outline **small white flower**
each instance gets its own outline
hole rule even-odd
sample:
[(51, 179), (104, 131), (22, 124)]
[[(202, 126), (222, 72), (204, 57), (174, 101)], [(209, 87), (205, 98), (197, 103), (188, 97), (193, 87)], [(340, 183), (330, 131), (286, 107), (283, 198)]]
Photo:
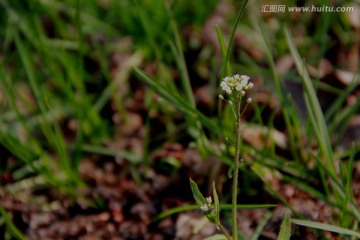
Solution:
[(200, 206), (200, 208), (204, 215), (208, 215), (211, 214), (212, 210), (213, 212), (213, 207), (209, 204), (204, 204)]
[(206, 200), (208, 203), (209, 204), (213, 203), (212, 202), (212, 198), (210, 196), (206, 198)]
[(233, 76), (228, 76), (224, 78), (220, 85), (223, 91), (230, 95), (231, 94), (235, 91), (239, 92), (242, 96), (244, 96), (247, 90), (252, 88), (253, 87), (253, 83), (249, 83), (248, 80), (249, 82), (250, 77), (246, 75), (242, 75), (236, 74)]
[(231, 105), (233, 105), (233, 102), (230, 100), (227, 102)]
[(222, 81), (220, 85), (223, 90), (225, 91), (225, 90), (228, 86), (225, 80), (223, 81)]
[(222, 81), (220, 85), (223, 91), (224, 91), (228, 94), (231, 94), (232, 92), (232, 91), (227, 82), (228, 81), (223, 80), (225, 81)]
[(221, 95), (219, 95), (219, 98), (222, 100), (224, 100), (224, 97)]
[(244, 75), (243, 75), (241, 79), (242, 79), (241, 83), (245, 85), (249, 84), (248, 83), (249, 77)]
[(252, 101), (251, 97), (250, 99), (249, 97), (247, 100), (247, 103), (251, 103)]
[(202, 205), (201, 204), (200, 209), (204, 212), (210, 211), (209, 210), (209, 206), (206, 204)]
[(242, 80), (245, 81), (246, 81), (246, 84), (250, 78), (249, 76), (245, 75), (241, 75)]
[(237, 84), (236, 89), (238, 91), (242, 91), (243, 87), (241, 84)]

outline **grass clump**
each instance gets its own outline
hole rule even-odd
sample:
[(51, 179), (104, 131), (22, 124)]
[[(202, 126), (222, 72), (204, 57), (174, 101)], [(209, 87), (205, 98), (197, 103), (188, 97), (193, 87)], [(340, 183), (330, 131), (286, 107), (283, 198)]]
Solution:
[[(358, 26), (350, 13), (273, 13), (261, 12), (263, 2), (249, 1), (235, 2), (199, 0), (195, 2), (142, 0), (132, 1), (89, 1), (29, 0), (29, 1), (0, 1), (1, 40), (0, 69), (0, 213), (0, 238), (24, 239), (50, 225), (19, 222), (19, 214), (36, 220), (36, 214), (15, 211), (12, 207), (18, 199), (27, 206), (36, 205), (41, 213), (47, 212), (55, 222), (72, 221), (82, 230), (70, 237), (81, 238), (83, 233), (90, 234), (76, 219), (93, 214), (110, 220), (95, 229), (116, 229), (101, 237), (117, 235), (125, 239), (157, 238), (192, 238), (179, 228), (182, 218), (197, 222), (196, 208), (203, 213), (205, 225), (192, 227), (205, 239), (289, 239), (291, 235), (302, 238), (302, 230), (306, 227), (306, 237), (325, 239), (338, 235), (344, 239), (357, 238), (360, 218), (359, 197), (354, 190), (360, 174), (357, 169), (360, 141), (355, 135), (359, 107), (359, 69), (356, 63)], [(134, 226), (144, 232), (131, 233), (122, 226)], [(205, 222), (210, 220), (213, 231), (202, 235), (202, 230), (212, 229)], [(306, 202), (312, 202), (316, 209), (306, 208)], [(60, 210), (66, 213), (64, 219), (57, 215)], [(230, 10), (234, 7), (240, 9), (236, 15)], [(304, 1), (304, 6), (312, 6), (312, 1)], [(294, 0), (284, 6), (297, 6)], [(251, 229), (243, 229), (247, 220)], [(250, 76), (232, 75), (239, 72)], [(326, 215), (321, 206), (330, 210)], [(180, 194), (173, 189), (184, 189)]]

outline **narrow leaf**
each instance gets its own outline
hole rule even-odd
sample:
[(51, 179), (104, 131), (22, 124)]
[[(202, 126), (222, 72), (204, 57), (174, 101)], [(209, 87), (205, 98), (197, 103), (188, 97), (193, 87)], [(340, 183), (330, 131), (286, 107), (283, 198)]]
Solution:
[(328, 135), (326, 122), (318, 99), (313, 85), (310, 77), (303, 62), (297, 49), (293, 38), (288, 28), (284, 28), (285, 33), (288, 46), (295, 63), (297, 70), (303, 81), (304, 86), (306, 95), (308, 99), (307, 106), (309, 114), (313, 115), (314, 119), (312, 122), (313, 128), (318, 130), (317, 139), (321, 150), (324, 156), (326, 161), (326, 165), (331, 172), (335, 172), (335, 167), (333, 161), (333, 153), (331, 147), (329, 133)]
[[(185, 205), (183, 206), (176, 207), (165, 211), (155, 216), (152, 220), (154, 222), (159, 220), (177, 213), (198, 209), (200, 207), (197, 205)], [(278, 205), (270, 204), (237, 204), (237, 209), (239, 210), (252, 209), (256, 209), (273, 208), (277, 206)], [(233, 205), (229, 204), (221, 204), (220, 203), (219, 208), (223, 210), (231, 210)]]
[[(223, 58), (227, 57), (226, 56), (226, 50), (227, 52), (226, 48), (223, 35), (221, 31), (221, 30), (218, 25), (216, 25), (216, 29), (218, 40), (222, 54)], [(228, 75), (231, 75), (231, 67), (229, 63), (227, 66), (227, 67), (226, 71)]]
[(217, 234), (203, 239), (204, 240), (227, 240), (226, 236), (222, 234)]
[(215, 219), (215, 224), (218, 226), (220, 223), (220, 211), (219, 200), (218, 195), (216, 191), (215, 183), (213, 180), (213, 190), (214, 204), (214, 208), (216, 216)]
[(25, 240), (26, 238), (24, 236), (17, 228), (13, 223), (9, 216), (4, 208), (0, 205), (0, 213), (6, 224), (8, 228), (8, 230), (11, 236), (12, 236), (16, 239), (21, 240)]
[(289, 240), (291, 235), (291, 220), (289, 215), (287, 214), (286, 214), (282, 222), (278, 238), (278, 240)]
[(175, 92), (169, 92), (168, 88), (157, 81), (138, 68), (134, 68), (134, 72), (140, 80), (141, 80), (150, 88), (157, 93), (167, 101), (174, 106), (186, 114), (190, 116), (195, 118), (199, 118), (202, 124), (209, 129), (216, 132), (220, 132), (219, 127), (209, 118), (188, 103), (184, 98), (180, 96)]
[(230, 54), (232, 48), (232, 44), (234, 40), (235, 32), (242, 16), (248, 1), (249, 0), (245, 0), (239, 12), (235, 23), (231, 33), (230, 37), (226, 54), (226, 56), (225, 56), (222, 68), (221, 78), (222, 80), (225, 76), (225, 73), (228, 68), (227, 69), (227, 64), (229, 64)]
[(191, 179), (190, 180), (190, 184), (192, 192), (196, 202), (199, 206), (201, 206), (207, 203), (205, 198), (204, 197), (201, 193), (196, 183)]
[(340, 234), (349, 235), (355, 237), (360, 238), (360, 233), (352, 230), (347, 229), (332, 225), (305, 220), (296, 219), (292, 219), (291, 222), (295, 224), (307, 227), (314, 228), (327, 231), (334, 232)]
[(257, 240), (260, 236), (261, 233), (266, 225), (270, 220), (273, 214), (270, 212), (268, 212), (264, 217), (262, 221), (260, 222), (256, 228), (254, 233), (251, 238), (251, 240)]

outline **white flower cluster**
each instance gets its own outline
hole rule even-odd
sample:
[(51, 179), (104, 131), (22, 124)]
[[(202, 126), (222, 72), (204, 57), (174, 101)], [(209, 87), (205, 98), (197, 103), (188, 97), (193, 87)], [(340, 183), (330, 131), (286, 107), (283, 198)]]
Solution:
[(233, 93), (233, 91), (235, 91), (240, 92), (242, 96), (244, 96), (246, 91), (252, 88), (254, 85), (253, 83), (249, 82), (249, 76), (236, 74), (236, 75), (229, 77), (225, 77), (221, 83), (220, 86), (224, 92), (225, 91), (229, 95)]

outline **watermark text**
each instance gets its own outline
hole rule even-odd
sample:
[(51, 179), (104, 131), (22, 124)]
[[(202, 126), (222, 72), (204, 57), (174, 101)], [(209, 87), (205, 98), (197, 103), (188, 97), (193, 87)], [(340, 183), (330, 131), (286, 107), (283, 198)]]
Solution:
[(354, 11), (354, 7), (346, 6), (348, 7), (342, 6), (344, 7), (326, 6), (327, 5), (317, 6), (314, 5), (310, 6), (304, 6), (300, 7), (296, 6), (276, 5), (262, 5), (261, 8), (261, 12), (266, 13), (277, 13), (294, 12), (344, 12), (352, 12)]

